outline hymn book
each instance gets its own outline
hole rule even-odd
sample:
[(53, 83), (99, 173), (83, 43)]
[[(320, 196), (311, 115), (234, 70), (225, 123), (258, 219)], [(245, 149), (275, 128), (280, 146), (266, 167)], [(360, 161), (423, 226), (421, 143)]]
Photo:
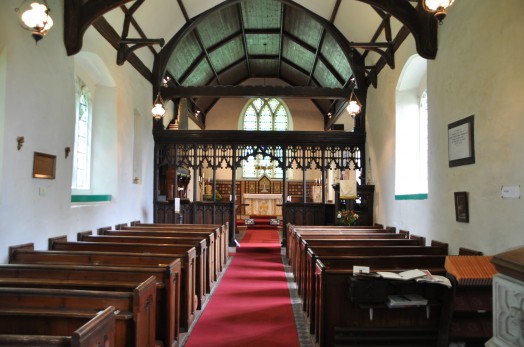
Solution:
[(425, 276), (427, 274), (421, 270), (417, 269), (412, 269), (414, 270), (409, 270), (398, 273), (390, 272), (377, 271), (377, 274), (384, 278), (388, 279), (405, 280), (409, 280), (414, 279)]

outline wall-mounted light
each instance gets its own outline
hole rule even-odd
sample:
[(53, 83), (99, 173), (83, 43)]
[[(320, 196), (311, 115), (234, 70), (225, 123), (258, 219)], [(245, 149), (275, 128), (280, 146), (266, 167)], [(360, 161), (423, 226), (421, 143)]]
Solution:
[(163, 101), (160, 95), (160, 93), (158, 93), (156, 98), (153, 104), (154, 107), (152, 109), (152, 114), (155, 120), (157, 120), (161, 119), (164, 115), (166, 111), (164, 105)]
[(434, 14), (434, 15), (440, 24), (442, 24), (442, 22), (446, 15), (446, 11), (454, 2), (454, 0), (423, 0), (422, 3), (424, 9), (429, 12)]
[(361, 113), (362, 106), (360, 102), (354, 92), (353, 90), (351, 93), (349, 102), (346, 108), (346, 109), (353, 119), (357, 114)]
[[(53, 25), (53, 21), (49, 14), (50, 12), (49, 6), (48, 6), (46, 1), (44, 0), (43, 4), (35, 2), (31, 3), (30, 8), (21, 13), (20, 18), (21, 24), (23, 28), (32, 32), (32, 36), (37, 43), (40, 40), (46, 35)], [(15, 11), (21, 11), (18, 7)]]
[(17, 139), (17, 150), (20, 150), (23, 146), (25, 140), (23, 136), (18, 136)]

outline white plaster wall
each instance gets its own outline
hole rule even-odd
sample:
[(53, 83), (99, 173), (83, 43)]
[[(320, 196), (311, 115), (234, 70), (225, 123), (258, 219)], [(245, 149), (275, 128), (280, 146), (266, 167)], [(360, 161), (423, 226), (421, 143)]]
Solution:
[[(450, 252), (456, 254), (459, 247), (468, 247), (492, 254), (524, 244), (524, 210), (523, 199), (500, 199), (501, 185), (524, 185), (524, 162), (519, 152), (524, 142), (521, 132), (524, 127), (524, 106), (521, 101), (524, 93), (524, 70), (521, 66), (524, 56), (524, 24), (521, 19), (524, 8), (524, 2), (517, 0), (498, 1), (494, 10), (492, 0), (456, 1), (439, 30), (439, 47), (437, 59), (428, 61), (429, 134), (429, 199), (424, 201), (394, 201), (395, 88), (400, 72), (408, 57), (415, 52), (412, 37), (408, 39), (396, 56), (396, 70), (384, 69), (379, 76), (379, 87), (368, 91), (368, 154), (372, 169), (372, 179), (376, 185), (376, 221), (408, 230), (415, 234), (427, 236), (428, 240), (439, 240), (450, 243)], [(448, 168), (447, 145), (447, 125), (470, 115), (475, 115), (475, 142), (476, 164)], [(455, 221), (453, 194), (457, 191), (467, 191), (469, 195), (470, 223), (459, 223)]]
[[(112, 47), (99, 45), (104, 40), (92, 29), (86, 34), (83, 49), (93, 51), (101, 56), (116, 81), (116, 141), (107, 149), (116, 153), (115, 170), (117, 177), (112, 203), (75, 207), (70, 204), (72, 164), (72, 156), (65, 158), (64, 147), (73, 147), (75, 117), (74, 92), (74, 58), (67, 56), (63, 42), (62, 1), (48, 0), (55, 25), (47, 36), (36, 45), (29, 33), (20, 27), (14, 9), (19, 2), (0, 2), (0, 52), (5, 55), (7, 69), (5, 75), (5, 99), (0, 106), (0, 115), (3, 119), (3, 127), (0, 132), (3, 152), (0, 156), (2, 160), (0, 213), (0, 262), (6, 262), (8, 246), (29, 242), (34, 242), (37, 249), (46, 249), (48, 237), (67, 234), (70, 240), (75, 239), (77, 232), (134, 220), (152, 221), (152, 185), (153, 144), (151, 132), (152, 122), (149, 115), (151, 100), (151, 85), (127, 63), (123, 66), (116, 66), (116, 53)], [(143, 144), (144, 179), (138, 184), (133, 184), (133, 143), (134, 109), (146, 117)], [(33, 155), (35, 151), (56, 155), (56, 178), (52, 180), (32, 179)], [(19, 152), (16, 148), (17, 136), (25, 136), (25, 144)]]

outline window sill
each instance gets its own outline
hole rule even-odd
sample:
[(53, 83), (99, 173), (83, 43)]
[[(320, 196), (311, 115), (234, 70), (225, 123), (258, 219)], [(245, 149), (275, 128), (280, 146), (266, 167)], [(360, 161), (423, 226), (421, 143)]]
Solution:
[(71, 203), (80, 204), (89, 204), (94, 203), (111, 202), (112, 200), (112, 195), (71, 195)]
[(426, 193), (422, 194), (411, 194), (399, 195), (395, 195), (395, 200), (427, 200), (428, 198), (428, 194)]

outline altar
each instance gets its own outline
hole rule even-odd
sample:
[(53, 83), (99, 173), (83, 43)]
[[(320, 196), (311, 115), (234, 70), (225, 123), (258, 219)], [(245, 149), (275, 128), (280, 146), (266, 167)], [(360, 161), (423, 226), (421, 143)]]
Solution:
[(243, 203), (247, 205), (245, 209), (247, 215), (271, 215), (282, 216), (282, 194), (243, 194)]

